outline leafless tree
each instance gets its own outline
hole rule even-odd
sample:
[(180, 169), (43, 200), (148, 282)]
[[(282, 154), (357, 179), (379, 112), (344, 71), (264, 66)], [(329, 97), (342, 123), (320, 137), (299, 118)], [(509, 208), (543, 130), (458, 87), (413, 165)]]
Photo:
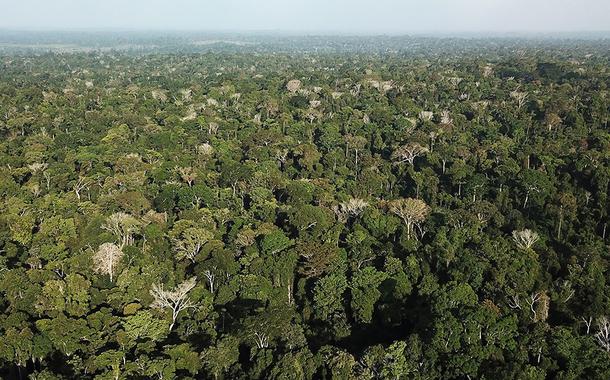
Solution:
[(123, 212), (118, 212), (108, 217), (105, 222), (101, 227), (114, 235), (119, 240), (119, 248), (122, 248), (133, 243), (133, 236), (138, 230), (141, 224), (137, 219), (130, 215)]
[(521, 109), (526, 103), (528, 95), (527, 93), (518, 91), (519, 90), (517, 90), (510, 92), (510, 96), (517, 101), (517, 105), (518, 109)]
[(210, 291), (213, 295), (214, 291), (215, 277), (215, 274), (210, 270), (205, 270), (204, 273), (204, 275), (208, 281), (210, 289)]
[(181, 179), (189, 185), (191, 188), (194, 182), (197, 177), (197, 174), (192, 167), (177, 167), (176, 169)]
[(431, 121), (434, 115), (434, 113), (430, 111), (421, 111), (418, 115), (421, 121)]
[(32, 163), (27, 166), (30, 170), (35, 176), (38, 172), (42, 172), (46, 170), (48, 166), (48, 164), (44, 163)]
[(528, 229), (518, 231), (513, 231), (512, 235), (515, 242), (518, 248), (525, 250), (530, 249), (539, 239), (539, 235), (535, 232)]
[(610, 353), (610, 320), (605, 316), (603, 316), (597, 319), (597, 333), (594, 335), (598, 343), (605, 351)]
[(591, 325), (592, 327), (593, 317), (590, 316), (588, 319), (584, 317), (581, 317), (581, 319), (584, 323), (586, 327), (586, 333), (587, 335), (590, 333)]
[(289, 81), (288, 81), (286, 85), (287, 90), (292, 93), (295, 93), (300, 89), (301, 85), (301, 81), (297, 79), (293, 79)]
[(94, 264), (93, 270), (98, 273), (110, 275), (110, 281), (112, 282), (117, 267), (121, 260), (123, 256), (123, 252), (116, 244), (112, 243), (103, 243), (98, 249), (93, 256), (93, 260)]
[(210, 122), (208, 125), (208, 133), (209, 135), (216, 134), (218, 131), (219, 127), (218, 123), (214, 122)]
[(189, 299), (188, 294), (196, 285), (196, 278), (194, 277), (180, 283), (173, 291), (163, 289), (163, 284), (153, 284), (150, 294), (153, 296), (154, 300), (151, 306), (152, 308), (165, 309), (170, 309), (172, 313), (172, 321), (169, 327), (170, 332), (175, 324), (180, 311), (197, 306)]
[(429, 150), (428, 148), (424, 147), (417, 143), (410, 143), (400, 147), (393, 152), (392, 157), (398, 163), (403, 163), (407, 162), (411, 165), (413, 165), (414, 159), (427, 153)]
[(488, 78), (493, 75), (493, 67), (489, 65), (486, 65), (483, 69), (483, 77)]
[(342, 203), (338, 206), (333, 207), (333, 210), (339, 219), (345, 221), (350, 217), (358, 217), (365, 209), (369, 204), (365, 201), (361, 199), (357, 198), (352, 198), (347, 201)]
[(267, 334), (260, 332), (254, 332), (254, 337), (255, 343), (259, 349), (266, 348), (268, 347), (269, 343), (269, 338)]
[(89, 180), (83, 177), (79, 177), (77, 181), (73, 186), (73, 190), (75, 193), (79, 202), (81, 199), (81, 192), (84, 190), (89, 188), (90, 184), (91, 184)]
[(208, 143), (204, 143), (196, 147), (197, 154), (204, 157), (205, 158), (211, 157), (214, 153), (214, 148)]
[(531, 318), (533, 322), (544, 321), (548, 318), (548, 316), (550, 299), (546, 293), (547, 292), (538, 292), (531, 294), (529, 299), (526, 301), (530, 307), (532, 314)]
[(453, 124), (453, 120), (448, 110), (445, 110), (441, 112), (441, 118), (440, 123), (444, 125), (451, 125)]
[(404, 199), (399, 199), (389, 202), (389, 210), (401, 218), (407, 227), (407, 236), (410, 240), (413, 230), (413, 226), (422, 223), (430, 212), (430, 208), (426, 203), (421, 200), (412, 198), (408, 198)]

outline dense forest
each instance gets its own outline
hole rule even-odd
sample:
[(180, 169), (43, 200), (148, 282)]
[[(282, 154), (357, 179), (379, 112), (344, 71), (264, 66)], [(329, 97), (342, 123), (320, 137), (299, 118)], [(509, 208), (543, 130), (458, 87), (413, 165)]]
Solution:
[(24, 379), (610, 379), (610, 141), (609, 114), (610, 40), (579, 40), (371, 37), (366, 38), (276, 37), (262, 43), (224, 38), (177, 43), (176, 37), (129, 43), (106, 36), (110, 48), (63, 45), (55, 39), (43, 47), (30, 46), (27, 37), (13, 43), (0, 42), (0, 378)]

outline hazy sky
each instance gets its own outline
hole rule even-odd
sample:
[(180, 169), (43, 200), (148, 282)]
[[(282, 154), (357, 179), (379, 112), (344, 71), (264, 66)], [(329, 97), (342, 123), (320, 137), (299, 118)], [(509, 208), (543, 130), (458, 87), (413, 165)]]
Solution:
[(73, 29), (89, 28), (98, 29), (166, 29), (181, 30), (188, 29), (234, 31), (272, 30), (316, 32), (385, 32), (518, 31), (610, 31), (610, 0), (0, 0), (0, 28)]

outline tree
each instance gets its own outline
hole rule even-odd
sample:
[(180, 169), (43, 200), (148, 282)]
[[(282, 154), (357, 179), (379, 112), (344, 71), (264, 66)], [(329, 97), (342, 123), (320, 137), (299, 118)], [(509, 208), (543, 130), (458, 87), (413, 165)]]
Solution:
[(397, 148), (392, 154), (392, 158), (398, 163), (404, 163), (406, 162), (413, 166), (414, 160), (418, 157), (423, 155), (429, 151), (429, 148), (424, 147), (417, 143), (410, 143)]
[(412, 198), (408, 198), (404, 199), (399, 199), (388, 202), (390, 211), (402, 219), (407, 228), (407, 238), (410, 239), (413, 232), (413, 227), (418, 225), (424, 221), (430, 212), (430, 207), (426, 203), (421, 200)]
[(525, 250), (530, 249), (539, 239), (539, 235), (535, 232), (528, 229), (518, 231), (513, 231), (512, 236), (518, 248)]
[(350, 284), (350, 288), (352, 293), (352, 299), (351, 303), (355, 318), (358, 322), (365, 323), (371, 323), (373, 312), (375, 304), (381, 295), (380, 291), (378, 289), (379, 285), (388, 277), (384, 272), (380, 272), (371, 267), (367, 267), (355, 273)]
[(106, 221), (102, 226), (102, 228), (110, 232), (118, 239), (120, 248), (133, 244), (134, 235), (140, 228), (141, 224), (137, 219), (130, 215), (122, 212), (118, 212), (109, 216)]
[(110, 276), (110, 281), (112, 282), (118, 266), (124, 254), (123, 253), (122, 249), (113, 243), (103, 243), (98, 249), (93, 256), (94, 265), (93, 270), (98, 273), (105, 274)]
[(178, 254), (178, 259), (186, 258), (194, 263), (203, 246), (213, 238), (213, 234), (205, 229), (196, 227), (187, 227), (179, 233), (177, 237), (172, 238), (172, 242), (175, 250)]
[(174, 288), (174, 290), (164, 290), (163, 284), (153, 284), (150, 294), (153, 296), (154, 300), (151, 306), (152, 308), (165, 309), (170, 309), (172, 313), (169, 331), (171, 331), (175, 323), (180, 312), (187, 309), (196, 307), (196, 304), (192, 302), (188, 295), (188, 294), (196, 285), (196, 278), (194, 277), (183, 282)]
[(610, 320), (605, 316), (603, 316), (597, 319), (597, 331), (595, 335), (597, 342), (605, 351), (610, 353)]

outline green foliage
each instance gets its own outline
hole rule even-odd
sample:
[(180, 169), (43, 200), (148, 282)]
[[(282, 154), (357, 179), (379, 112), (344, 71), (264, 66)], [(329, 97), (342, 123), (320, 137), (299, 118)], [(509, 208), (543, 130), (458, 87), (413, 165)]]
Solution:
[[(467, 39), (404, 37), (230, 37), (238, 41), (203, 44), (189, 36), (83, 36), (66, 53), (40, 52), (25, 33), (20, 44), (0, 44), (0, 378), (61, 379), (247, 379), (465, 379), (610, 379), (609, 215), (610, 155), (607, 40)], [(83, 45), (102, 47), (84, 54)], [(61, 35), (64, 46), (74, 35)], [(157, 48), (147, 51), (149, 39)]]

